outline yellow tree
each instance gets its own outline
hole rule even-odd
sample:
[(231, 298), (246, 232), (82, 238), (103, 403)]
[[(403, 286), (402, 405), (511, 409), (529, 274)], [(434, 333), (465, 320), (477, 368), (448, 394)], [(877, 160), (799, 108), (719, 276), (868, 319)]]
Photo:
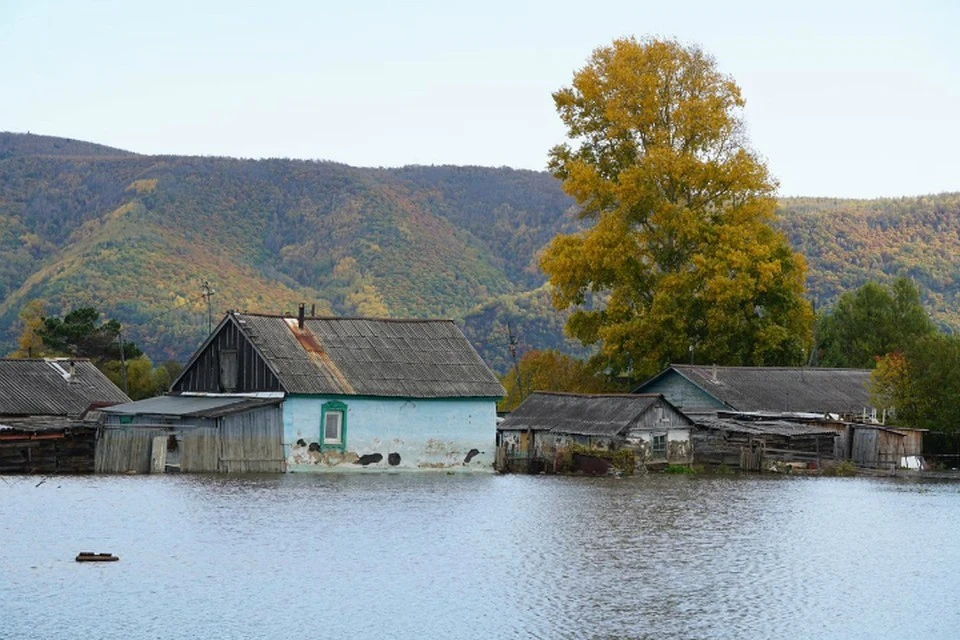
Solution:
[(559, 309), (574, 307), (566, 331), (586, 344), (600, 344), (602, 356), (614, 371), (631, 371), (638, 376), (649, 374), (671, 361), (687, 361), (691, 349), (698, 360), (730, 365), (799, 364), (810, 345), (813, 313), (803, 296), (806, 263), (774, 228), (777, 183), (747, 143), (741, 116), (744, 102), (735, 81), (719, 72), (713, 59), (698, 48), (667, 40), (624, 38), (595, 51), (585, 67), (574, 73), (573, 84), (552, 94), (570, 141), (551, 150), (549, 168), (581, 208), (581, 216), (592, 222), (584, 232), (555, 237), (542, 256), (540, 264), (554, 286), (554, 303)]
[(18, 337), (18, 349), (10, 355), (14, 358), (35, 358), (47, 355), (48, 350), (44, 343), (40, 332), (44, 325), (44, 301), (36, 299), (28, 301), (21, 309), (18, 316), (22, 331)]
[(615, 384), (608, 381), (591, 367), (590, 363), (578, 360), (554, 350), (531, 350), (524, 354), (518, 363), (519, 381), (515, 370), (510, 370), (500, 378), (506, 392), (506, 396), (497, 404), (500, 411), (512, 411), (526, 396), (535, 391), (556, 391), (576, 393), (596, 393), (622, 391)]

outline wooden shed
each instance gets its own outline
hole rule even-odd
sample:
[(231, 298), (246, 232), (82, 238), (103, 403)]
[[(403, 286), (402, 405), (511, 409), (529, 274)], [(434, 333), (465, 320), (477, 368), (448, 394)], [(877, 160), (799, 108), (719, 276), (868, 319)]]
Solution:
[(786, 463), (799, 465), (811, 468), (819, 468), (824, 460), (835, 460), (837, 456), (835, 442), (838, 436), (838, 430), (831, 425), (814, 423), (808, 418), (801, 419), (784, 416), (729, 412), (719, 412), (714, 415), (702, 415), (694, 417), (693, 444), (697, 464), (712, 466), (725, 466), (746, 471), (762, 471), (774, 465)]
[(243, 473), (248, 472), (281, 472), (285, 469), (282, 442), (283, 425), (280, 404), (283, 398), (279, 396), (262, 398), (209, 396), (163, 396), (111, 407), (104, 410), (104, 418), (97, 449), (96, 468), (97, 473), (159, 473), (167, 471)]
[(559, 466), (559, 459), (573, 446), (589, 449), (612, 451), (628, 449), (634, 452), (638, 466), (653, 467), (671, 464), (689, 464), (694, 460), (690, 439), (691, 421), (660, 395), (614, 394), (579, 394), (548, 392), (534, 392), (499, 424), (498, 468), (502, 471), (555, 471)]
[(129, 398), (87, 359), (50, 358), (45, 359), (0, 359), (0, 473), (86, 473), (94, 470), (95, 441), (97, 422), (97, 407), (130, 401)]
[(923, 436), (924, 430), (868, 424), (851, 424), (852, 440), (850, 458), (857, 466), (882, 469), (896, 469), (900, 468), (919, 469), (923, 468)]

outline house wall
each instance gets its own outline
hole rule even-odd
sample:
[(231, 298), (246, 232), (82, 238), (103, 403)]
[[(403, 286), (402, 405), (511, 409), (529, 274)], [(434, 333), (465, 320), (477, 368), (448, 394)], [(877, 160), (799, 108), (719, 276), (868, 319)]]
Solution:
[(636, 392), (647, 394), (661, 394), (673, 405), (684, 412), (713, 411), (729, 408), (720, 401), (674, 371), (671, 371), (659, 379), (653, 380), (640, 387)]
[(8, 430), (0, 431), (0, 474), (16, 473), (35, 474), (76, 473), (91, 473), (94, 469), (95, 445), (95, 428), (72, 428), (70, 429), (54, 429), (43, 431), (29, 431)]
[[(630, 425), (626, 434), (626, 444), (637, 452), (638, 463), (651, 464), (663, 463), (670, 464), (691, 464), (693, 460), (693, 449), (691, 437), (691, 427), (688, 419), (669, 405), (658, 402), (642, 413), (635, 422)], [(666, 435), (666, 447), (663, 454), (653, 452), (653, 440), (656, 435)]]
[[(288, 396), (283, 405), (283, 446), (288, 471), (296, 472), (446, 469), (460, 471), (492, 471), (495, 453), (496, 409), (494, 399), (433, 399), (367, 398), (343, 396)], [(322, 445), (321, 416), (323, 403), (339, 401), (346, 405), (345, 438), (343, 450)]]

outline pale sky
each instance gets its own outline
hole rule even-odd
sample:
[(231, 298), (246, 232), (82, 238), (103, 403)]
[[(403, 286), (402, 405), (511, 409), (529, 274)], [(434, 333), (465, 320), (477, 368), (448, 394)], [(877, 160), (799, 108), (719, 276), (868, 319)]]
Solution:
[(550, 93), (566, 85), (595, 49), (625, 35), (671, 37), (701, 45), (743, 89), (750, 140), (781, 184), (781, 196), (879, 197), (960, 191), (960, 2), (953, 0), (787, 2), (756, 1), (646, 2), (642, 0), (538, 1), (304, 1), (96, 1), (0, 0), (0, 130), (55, 135), (101, 143), (141, 153), (327, 159), (358, 166), (449, 164), (544, 169), (548, 150), (565, 138)]

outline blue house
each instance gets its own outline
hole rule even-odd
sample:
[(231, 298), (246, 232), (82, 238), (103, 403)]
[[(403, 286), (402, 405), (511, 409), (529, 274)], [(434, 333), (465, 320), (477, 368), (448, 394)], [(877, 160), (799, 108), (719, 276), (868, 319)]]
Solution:
[[(112, 408), (106, 428), (119, 432), (118, 441), (129, 440), (136, 429), (171, 452), (178, 451), (181, 471), (279, 470), (298, 472), (392, 469), (492, 470), (495, 452), (496, 402), (505, 391), (456, 325), (451, 320), (404, 320), (361, 318), (305, 317), (302, 306), (297, 317), (229, 312), (175, 380), (170, 395), (137, 407), (138, 403)], [(140, 453), (137, 462), (103, 467), (107, 471), (142, 470), (150, 464)], [(196, 397), (218, 398), (216, 406), (198, 406)], [(158, 439), (156, 429), (166, 429), (167, 439)], [(129, 456), (120, 451), (114, 458), (122, 461)]]

